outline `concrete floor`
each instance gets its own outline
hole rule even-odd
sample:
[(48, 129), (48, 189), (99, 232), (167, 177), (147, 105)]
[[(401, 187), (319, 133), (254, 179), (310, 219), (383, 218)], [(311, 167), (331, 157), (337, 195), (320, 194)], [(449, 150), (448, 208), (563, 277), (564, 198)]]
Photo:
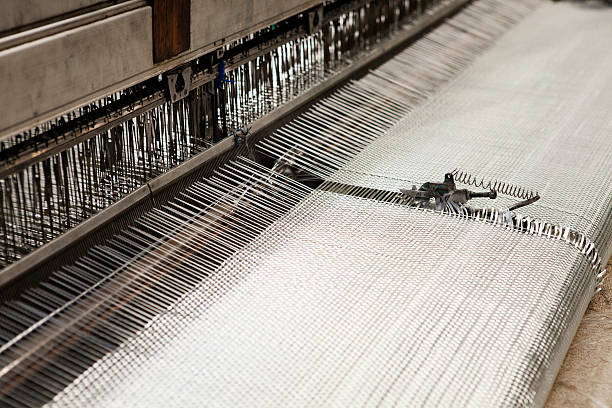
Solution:
[[(561, 368), (546, 405), (547, 408), (577, 407), (592, 407), (597, 408), (612, 407), (612, 279), (608, 278), (604, 283), (604, 289), (594, 297), (583, 319)], [(612, 262), (609, 261), (607, 269), (612, 271)]]

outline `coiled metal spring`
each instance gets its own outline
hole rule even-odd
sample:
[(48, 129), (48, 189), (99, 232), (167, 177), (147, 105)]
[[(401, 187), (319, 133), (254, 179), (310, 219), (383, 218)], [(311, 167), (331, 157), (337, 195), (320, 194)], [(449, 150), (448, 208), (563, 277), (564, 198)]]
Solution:
[(498, 193), (523, 200), (532, 200), (540, 197), (537, 191), (533, 191), (517, 185), (503, 182), (497, 180), (491, 181), (492, 180), (487, 181), (483, 178), (479, 178), (459, 169), (452, 170), (452, 173), (455, 181), (464, 184), (487, 190), (492, 190)]

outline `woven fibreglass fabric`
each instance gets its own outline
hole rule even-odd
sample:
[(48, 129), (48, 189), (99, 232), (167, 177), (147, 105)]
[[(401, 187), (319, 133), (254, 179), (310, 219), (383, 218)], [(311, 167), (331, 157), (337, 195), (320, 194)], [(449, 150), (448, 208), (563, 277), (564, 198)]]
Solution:
[(236, 254), (213, 277), (154, 322), (145, 331), (102, 360), (57, 398), (58, 405), (119, 407), (276, 406), (367, 406), (384, 405), (475, 406), (532, 405), (544, 382), (549, 382), (549, 364), (559, 358), (559, 345), (570, 341), (568, 327), (577, 324), (576, 309), (583, 308), (594, 288), (593, 272), (581, 253), (563, 241), (524, 234), (479, 221), (458, 218), (417, 209), (317, 191), (247, 247)]
[[(317, 191), (232, 257), (202, 284), (115, 351), (100, 360), (55, 399), (56, 406), (180, 406), (529, 406), (542, 404), (596, 284), (595, 274), (585, 256), (562, 240), (530, 235), (482, 222), (402, 206)], [(610, 37), (610, 10), (593, 10), (574, 4), (546, 4), (508, 33), (459, 78), (364, 150), (332, 177), (344, 183), (393, 190), (439, 178), (456, 167), (480, 176), (519, 184), (540, 192), (543, 200), (523, 210), (548, 222), (568, 225), (607, 245), (610, 193), (611, 72), (606, 43)]]
[[(444, 173), (458, 168), (485, 179), (512, 183), (540, 193), (542, 200), (518, 211), (552, 223), (566, 225), (586, 234), (601, 247), (604, 259), (608, 260), (612, 199), (612, 55), (609, 51), (609, 40), (612, 36), (612, 7), (589, 7), (582, 3), (543, 4), (500, 40), (496, 45), (423, 106), (410, 114), (389, 132), (377, 139), (331, 179), (340, 182), (395, 191), (428, 181), (442, 181)], [(484, 200), (474, 200), (476, 206), (509, 206), (514, 201), (501, 199), (491, 202)]]

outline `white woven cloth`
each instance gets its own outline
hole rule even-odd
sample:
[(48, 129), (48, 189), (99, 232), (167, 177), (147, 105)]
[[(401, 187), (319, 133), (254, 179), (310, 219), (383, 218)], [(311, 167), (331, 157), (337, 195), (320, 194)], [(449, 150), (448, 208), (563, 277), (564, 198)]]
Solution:
[[(152, 407), (387, 406), (542, 406), (595, 286), (595, 274), (585, 256), (564, 241), (512, 231), (499, 226), (371, 200), (316, 191), (246, 247), (238, 251), (216, 273), (125, 344), (96, 363), (53, 401), (54, 406)], [(575, 3), (545, 4), (504, 36), (493, 49), (481, 56), (465, 73), (365, 149), (332, 177), (344, 183), (393, 190), (410, 184), (438, 179), (457, 166), (484, 177), (504, 180), (538, 190), (543, 199), (524, 211), (549, 222), (572, 226), (604, 247), (604, 257), (610, 254), (608, 242), (612, 187), (612, 53), (608, 52), (612, 29), (612, 9), (591, 9)]]
[(563, 241), (524, 234), (474, 220), (459, 219), (422, 210), (322, 192), (317, 192), (230, 260), (212, 277), (139, 335), (96, 364), (58, 398), (58, 406), (150, 407), (386, 406), (495, 406), (532, 404), (543, 384), (552, 380), (549, 364), (559, 358), (559, 347), (572, 339), (567, 329), (576, 324), (594, 289), (593, 274), (581, 253)]
[[(538, 191), (542, 197), (540, 201), (519, 211), (546, 221), (569, 226), (589, 236), (599, 244), (606, 260), (610, 256), (609, 241), (612, 204), (612, 54), (608, 51), (612, 30), (612, 7), (594, 7), (592, 2), (545, 4), (509, 32), (491, 49), (423, 106), (410, 114), (389, 132), (377, 139), (333, 177), (334, 181), (396, 191), (400, 188), (429, 181), (442, 181), (444, 174), (458, 168), (485, 179), (500, 180)], [(480, 199), (478, 205), (492, 205), (501, 207), (501, 203)]]

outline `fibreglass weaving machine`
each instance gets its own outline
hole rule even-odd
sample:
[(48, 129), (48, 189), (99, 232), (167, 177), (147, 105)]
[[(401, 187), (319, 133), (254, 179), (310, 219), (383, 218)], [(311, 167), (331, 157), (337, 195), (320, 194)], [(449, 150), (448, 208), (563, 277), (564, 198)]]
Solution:
[(498, 0), (123, 0), (4, 0), (0, 6), (0, 388), (1, 407), (505, 406), (543, 406), (586, 308), (603, 281), (611, 250), (612, 216), (612, 8), (596, 1)]

